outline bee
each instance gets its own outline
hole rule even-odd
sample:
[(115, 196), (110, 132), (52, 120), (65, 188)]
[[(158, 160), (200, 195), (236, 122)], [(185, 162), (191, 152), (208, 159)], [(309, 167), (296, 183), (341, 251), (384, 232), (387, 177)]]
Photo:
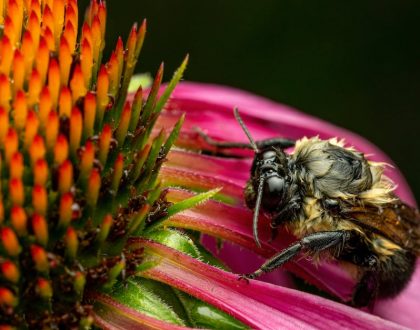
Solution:
[[(317, 137), (305, 138), (296, 141), (280, 138), (271, 139), (255, 142), (240, 116), (236, 107), (234, 114), (250, 143), (217, 142), (198, 129), (199, 135), (209, 144), (219, 148), (241, 148), (252, 149), (255, 153), (250, 176), (245, 188), (244, 194), (246, 205), (253, 210), (253, 234), (256, 244), (260, 246), (258, 234), (258, 218), (261, 211), (269, 217), (274, 232), (281, 227), (289, 231), (297, 238), (296, 242), (267, 260), (262, 266), (253, 273), (241, 275), (242, 279), (253, 279), (264, 273), (270, 272), (303, 253), (315, 260), (325, 257), (352, 263), (358, 268), (359, 278), (353, 294), (351, 304), (358, 307), (367, 306), (373, 302), (375, 298), (386, 298), (393, 297), (400, 293), (408, 283), (415, 269), (416, 256), (420, 254), (420, 216), (418, 211), (399, 200), (394, 193), (395, 185), (383, 173), (386, 164), (368, 160), (364, 154), (346, 145), (336, 138), (322, 140)], [(290, 147), (294, 147), (294, 151), (290, 153), (285, 151)]]

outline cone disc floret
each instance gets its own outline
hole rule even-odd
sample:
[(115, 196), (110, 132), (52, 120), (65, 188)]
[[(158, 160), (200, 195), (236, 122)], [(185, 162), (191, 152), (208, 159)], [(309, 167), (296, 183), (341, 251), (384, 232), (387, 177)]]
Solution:
[[(92, 324), (91, 308), (86, 294), (87, 290), (106, 290), (119, 278), (130, 275), (142, 259), (142, 249), (126, 251), (125, 243), (129, 237), (140, 233), (145, 223), (164, 213), (165, 206), (157, 179), (158, 170), (175, 136), (163, 133), (152, 134), (152, 129), (158, 115), (186, 65), (186, 60), (161, 98), (157, 94), (163, 74), (163, 66), (159, 70), (152, 90), (146, 99), (140, 86), (132, 99), (127, 99), (129, 84), (145, 37), (146, 24), (134, 25), (125, 44), (120, 38), (107, 63), (102, 64), (102, 56), (105, 44), (106, 5), (103, 1), (93, 0), (88, 8), (80, 32), (77, 0), (0, 0), (0, 287), (0, 326), (37, 328), (88, 327)], [(152, 212), (158, 206), (160, 211)]]

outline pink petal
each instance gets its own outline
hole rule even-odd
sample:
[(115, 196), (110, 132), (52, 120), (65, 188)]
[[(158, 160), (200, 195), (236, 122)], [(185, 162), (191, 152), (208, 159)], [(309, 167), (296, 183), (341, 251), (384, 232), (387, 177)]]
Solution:
[[(255, 138), (260, 139), (276, 136), (283, 136), (294, 138), (317, 135), (323, 138), (335, 136), (346, 139), (348, 143), (370, 155), (372, 159), (392, 163), (386, 155), (368, 141), (344, 129), (337, 127), (288, 107), (257, 96), (228, 87), (195, 83), (181, 83), (175, 91), (167, 110), (159, 121), (160, 126), (170, 127), (178, 119), (180, 112), (187, 112), (187, 119), (180, 140), (180, 145), (193, 148), (208, 148), (192, 129), (195, 125), (205, 130), (214, 138), (222, 140), (233, 140), (245, 142), (246, 139), (241, 129), (234, 119), (232, 113), (232, 107), (238, 106), (243, 117)], [(191, 171), (216, 177), (219, 181), (223, 179), (237, 185), (246, 181), (249, 171), (250, 159), (218, 159), (214, 157), (188, 155), (179, 152), (169, 161), (168, 166), (173, 166), (178, 170), (189, 166)], [(420, 271), (417, 270), (408, 287), (397, 298), (387, 301), (379, 301), (374, 311), (385, 317), (410, 327), (417, 328), (420, 323), (420, 314), (416, 312), (420, 306), (420, 300), (416, 293), (420, 288)], [(398, 185), (397, 193), (402, 200), (411, 205), (416, 205), (413, 195), (401, 173), (394, 167), (387, 173)], [(243, 251), (239, 251), (236, 246), (225, 244), (221, 251), (223, 257), (230, 256), (224, 260), (240, 259), (237, 255), (242, 255)], [(244, 154), (237, 151), (233, 153)], [(204, 161), (199, 161), (200, 156)]]
[(312, 295), (286, 288), (258, 281), (243, 282), (237, 280), (237, 276), (208, 265), (170, 248), (157, 243), (138, 238), (130, 240), (130, 245), (134, 248), (145, 247), (148, 254), (158, 262), (155, 266), (141, 273), (140, 275), (166, 283), (211, 304), (228, 313), (253, 328), (262, 329), (329, 329), (339, 327), (345, 329), (401, 329), (401, 326), (353, 308)]
[[(283, 249), (292, 243), (296, 239), (286, 232), (279, 233), (279, 238), (269, 243), (270, 233), (269, 219), (261, 217), (260, 235), (262, 247), (258, 248), (254, 241), (252, 231), (252, 212), (244, 207), (232, 206), (211, 200), (192, 209), (187, 210), (177, 214), (165, 221), (165, 225), (194, 230), (220, 238), (226, 241), (234, 243), (257, 253), (262, 256), (267, 258), (272, 256), (278, 251)], [(344, 301), (350, 301), (355, 282), (350, 275), (336, 265), (325, 262), (317, 266), (306, 259), (300, 259), (300, 261), (287, 263), (284, 268), (322, 289), (338, 297)], [(191, 193), (185, 191), (170, 189), (166, 196), (168, 201), (175, 202), (191, 197)], [(249, 268), (247, 273), (256, 269)], [(246, 260), (242, 255), (241, 259)]]

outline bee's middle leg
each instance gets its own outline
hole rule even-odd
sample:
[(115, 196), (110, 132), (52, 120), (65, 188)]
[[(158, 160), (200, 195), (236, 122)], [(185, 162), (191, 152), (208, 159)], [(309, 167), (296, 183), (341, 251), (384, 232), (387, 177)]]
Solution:
[(310, 254), (314, 254), (314, 253), (329, 249), (336, 249), (340, 250), (351, 236), (351, 232), (342, 230), (340, 231), (319, 232), (311, 234), (303, 238), (266, 261), (259, 269), (252, 273), (240, 276), (242, 277), (240, 278), (253, 279), (264, 273), (270, 272), (287, 262), (296, 256), (302, 251), (308, 252)]

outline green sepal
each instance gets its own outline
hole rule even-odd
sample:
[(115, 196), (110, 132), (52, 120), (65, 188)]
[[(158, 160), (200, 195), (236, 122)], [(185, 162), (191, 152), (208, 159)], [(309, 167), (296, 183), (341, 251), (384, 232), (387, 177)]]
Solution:
[(155, 241), (172, 248), (184, 253), (194, 258), (201, 259), (200, 253), (193, 241), (190, 237), (174, 229), (163, 229), (161, 230), (157, 230), (150, 232), (145, 237)]
[(194, 207), (208, 200), (217, 194), (222, 188), (217, 188), (212, 190), (199, 194), (179, 202), (168, 207), (167, 211), (167, 215), (161, 219), (155, 222), (146, 229), (146, 232), (150, 232), (163, 225), (164, 221), (170, 217), (178, 213), (183, 211)]
[(188, 319), (192, 322), (194, 327), (198, 328), (213, 329), (226, 329), (233, 330), (246, 329), (250, 328), (242, 323), (231, 316), (221, 311), (215, 307), (199, 300), (178, 290), (173, 290), (176, 292), (179, 299), (182, 303), (184, 307), (184, 309), (188, 315)]
[(133, 309), (155, 318), (161, 320), (178, 325), (185, 326), (186, 322), (178, 316), (178, 315), (174, 310), (165, 300), (169, 301), (173, 301), (177, 299), (176, 295), (171, 300), (168, 296), (174, 293), (169, 291), (165, 294), (166, 298), (164, 301), (155, 291), (162, 292), (161, 290), (156, 290), (157, 284), (151, 283), (147, 279), (133, 277), (125, 281), (117, 283), (108, 294), (121, 303)]

